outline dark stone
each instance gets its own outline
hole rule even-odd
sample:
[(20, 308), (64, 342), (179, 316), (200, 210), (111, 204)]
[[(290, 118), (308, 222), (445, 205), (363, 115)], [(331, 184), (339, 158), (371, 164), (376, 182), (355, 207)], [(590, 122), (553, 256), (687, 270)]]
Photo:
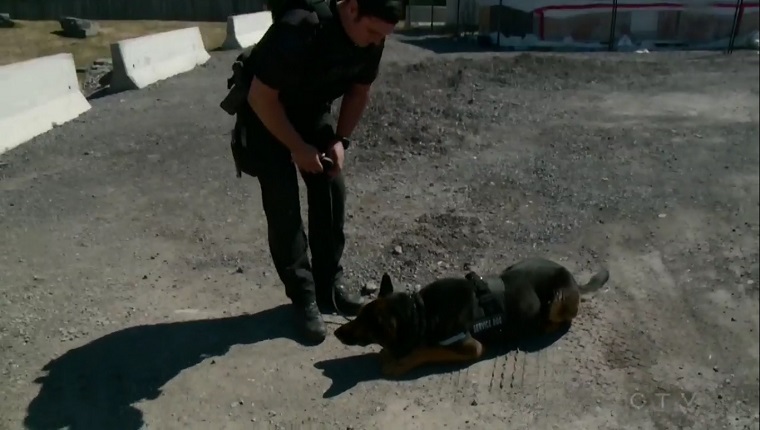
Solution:
[(95, 36), (99, 33), (100, 27), (97, 22), (73, 17), (60, 17), (59, 22), (62, 28), (62, 35), (66, 37), (79, 38), (83, 38)]
[(15, 27), (16, 23), (11, 19), (9, 14), (7, 13), (0, 13), (0, 28), (11, 28)]

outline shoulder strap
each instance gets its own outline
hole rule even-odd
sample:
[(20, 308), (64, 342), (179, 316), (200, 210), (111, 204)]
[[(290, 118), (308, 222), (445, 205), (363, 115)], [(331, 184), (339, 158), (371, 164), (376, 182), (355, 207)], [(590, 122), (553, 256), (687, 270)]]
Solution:
[(286, 4), (282, 5), (276, 10), (272, 11), (274, 21), (283, 22), (293, 25), (300, 25), (306, 23), (314, 25), (318, 24), (333, 17), (329, 2), (331, 0), (283, 0)]
[(227, 88), (230, 89), (236, 84), (240, 84), (244, 83), (243, 80), (247, 79), (244, 72), (245, 67), (255, 48), (255, 44), (253, 45), (242, 50), (242, 51), (236, 58), (232, 65), (233, 74), (227, 81)]

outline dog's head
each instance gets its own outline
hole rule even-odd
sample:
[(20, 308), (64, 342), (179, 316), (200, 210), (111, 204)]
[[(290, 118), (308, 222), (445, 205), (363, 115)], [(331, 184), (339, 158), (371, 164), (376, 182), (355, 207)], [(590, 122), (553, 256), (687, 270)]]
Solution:
[(414, 300), (409, 294), (402, 292), (395, 292), (391, 278), (388, 274), (384, 273), (381, 282), (378, 297), (363, 306), (354, 319), (342, 325), (335, 331), (335, 335), (342, 344), (350, 346), (367, 346), (371, 344), (379, 345), (389, 350), (394, 351), (401, 340), (409, 330), (414, 330)]

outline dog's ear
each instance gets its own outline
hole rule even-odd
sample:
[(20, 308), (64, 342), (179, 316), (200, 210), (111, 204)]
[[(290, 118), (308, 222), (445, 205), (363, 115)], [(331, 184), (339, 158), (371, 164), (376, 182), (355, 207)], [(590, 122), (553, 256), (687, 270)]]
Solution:
[(393, 292), (393, 286), (392, 281), (390, 276), (387, 272), (383, 274), (379, 291), (378, 297), (385, 297)]

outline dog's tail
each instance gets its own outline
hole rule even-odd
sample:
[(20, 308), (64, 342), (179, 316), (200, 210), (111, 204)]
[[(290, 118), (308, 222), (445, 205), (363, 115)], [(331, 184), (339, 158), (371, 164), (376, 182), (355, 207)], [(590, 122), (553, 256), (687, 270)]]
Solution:
[(596, 291), (606, 284), (609, 279), (609, 271), (606, 269), (602, 269), (590, 278), (590, 280), (584, 285), (579, 286), (580, 293), (583, 295), (591, 293)]

